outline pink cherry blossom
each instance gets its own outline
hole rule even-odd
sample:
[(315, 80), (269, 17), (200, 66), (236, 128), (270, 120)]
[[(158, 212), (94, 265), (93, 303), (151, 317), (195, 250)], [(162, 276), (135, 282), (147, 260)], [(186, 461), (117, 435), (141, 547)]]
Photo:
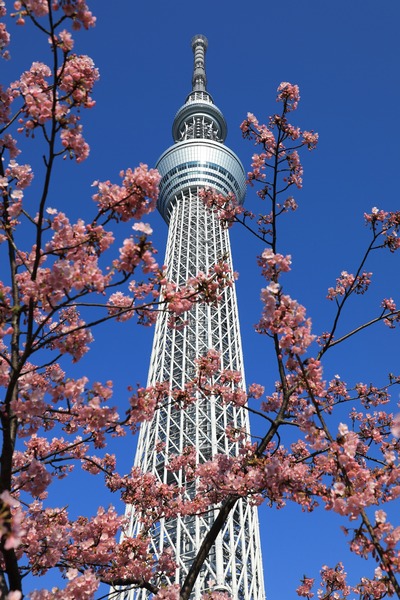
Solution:
[(123, 221), (127, 221), (132, 218), (141, 219), (143, 215), (154, 209), (158, 193), (158, 185), (160, 178), (158, 172), (154, 169), (148, 169), (147, 165), (142, 164), (133, 171), (129, 169), (125, 172), (121, 170), (122, 186), (112, 185), (109, 180), (103, 183), (95, 182), (92, 185), (98, 188), (98, 192), (93, 196), (93, 200), (97, 203), (102, 212), (110, 211)]
[(318, 133), (315, 133), (311, 131), (303, 131), (302, 135), (303, 137), (303, 143), (307, 146), (309, 150), (311, 150), (315, 149), (318, 142), (318, 137), (319, 139)]
[(170, 586), (160, 589), (160, 591), (154, 596), (154, 600), (179, 600), (179, 585), (175, 584), (175, 585)]
[(58, 43), (59, 47), (64, 51), (62, 52), (70, 52), (73, 48), (74, 44), (74, 40), (72, 38), (71, 33), (66, 30), (64, 30), (59, 33), (59, 39)]
[[(90, 95), (96, 81), (99, 79), (99, 71), (95, 68), (93, 60), (89, 57), (84, 55), (69, 55), (65, 61), (62, 68), (59, 70), (60, 82), (59, 86), (66, 97), (72, 99), (73, 103), (78, 106), (83, 106), (86, 108), (91, 108), (95, 105)], [(66, 35), (65, 31), (62, 35), (65, 41)], [(69, 45), (72, 43), (68, 40)]]
[(315, 579), (311, 578), (304, 577), (302, 580), (302, 584), (297, 588), (296, 593), (297, 591), (298, 596), (303, 597), (310, 599), (314, 597), (315, 594), (311, 591), (314, 585)]
[(288, 111), (297, 109), (298, 103), (300, 99), (299, 86), (291, 84), (287, 82), (282, 82), (279, 86), (277, 91), (278, 91), (277, 101), (281, 101), (285, 103)]
[(400, 439), (400, 414), (398, 414), (394, 417), (391, 429), (392, 435)]
[(243, 207), (238, 204), (235, 198), (231, 193), (226, 196), (216, 193), (212, 188), (207, 188), (199, 191), (199, 195), (205, 204), (220, 220), (223, 224), (229, 227), (236, 221), (239, 215), (245, 213)]
[(248, 391), (249, 395), (256, 399), (258, 399), (264, 394), (265, 388), (259, 384), (251, 384), (248, 389)]
[(11, 495), (8, 490), (4, 490), (0, 495), (1, 504), (0, 513), (0, 527), (1, 535), (5, 538), (4, 546), (6, 550), (18, 548), (21, 542), (21, 536), (25, 533), (21, 528), (22, 513), (20, 502)]
[(327, 298), (332, 300), (338, 296), (348, 295), (352, 293), (360, 294), (364, 294), (367, 290), (371, 282), (372, 273), (364, 272), (356, 277), (352, 274), (349, 274), (347, 271), (343, 271), (340, 276), (336, 281), (336, 288), (329, 288)]
[(282, 272), (289, 272), (291, 263), (291, 255), (284, 256), (280, 254), (275, 254), (269, 247), (263, 251), (262, 255), (258, 258), (258, 263), (262, 268), (262, 274), (267, 280), (271, 280)]
[[(10, 36), (6, 28), (5, 23), (0, 23), (0, 56), (3, 56), (5, 58), (9, 58), (9, 53), (6, 49), (10, 42)], [(5, 0), (0, 0), (0, 17), (4, 17), (7, 13), (5, 6)]]
[(82, 162), (88, 157), (89, 153), (89, 146), (84, 139), (82, 135), (82, 126), (78, 125), (78, 126), (68, 129), (63, 129), (60, 135), (61, 141), (64, 148), (68, 151), (71, 158), (75, 157), (77, 162), (78, 163)]
[(132, 227), (133, 230), (142, 232), (146, 234), (146, 235), (150, 235), (154, 232), (153, 231), (149, 224), (145, 223), (135, 223)]

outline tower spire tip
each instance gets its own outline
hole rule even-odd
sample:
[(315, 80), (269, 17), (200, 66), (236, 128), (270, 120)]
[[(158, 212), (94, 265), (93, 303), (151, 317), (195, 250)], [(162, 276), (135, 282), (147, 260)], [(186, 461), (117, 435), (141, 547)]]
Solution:
[(197, 34), (192, 38), (191, 43), (191, 45), (194, 50), (196, 44), (203, 44), (207, 49), (208, 45), (208, 40), (206, 36), (202, 34)]
[(192, 81), (192, 91), (206, 91), (207, 80), (205, 66), (205, 55), (208, 45), (208, 40), (203, 34), (196, 34), (192, 39), (191, 43), (194, 55), (194, 67)]

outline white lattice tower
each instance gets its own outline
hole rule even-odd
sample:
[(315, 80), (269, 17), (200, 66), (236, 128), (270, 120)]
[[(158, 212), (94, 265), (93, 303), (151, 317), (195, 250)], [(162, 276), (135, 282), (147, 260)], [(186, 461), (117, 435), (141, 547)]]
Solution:
[[(214, 214), (205, 207), (198, 194), (200, 188), (211, 187), (225, 195), (231, 192), (242, 204), (245, 193), (245, 173), (237, 156), (225, 146), (226, 124), (223, 116), (206, 90), (205, 57), (207, 41), (203, 35), (193, 37), (194, 67), (191, 93), (175, 117), (173, 128), (175, 143), (159, 159), (157, 167), (162, 175), (158, 208), (169, 225), (166, 261), (169, 279), (181, 285), (200, 272), (207, 273), (217, 262), (224, 260), (232, 268), (230, 245), (228, 231)], [(141, 426), (135, 465), (156, 475), (159, 481), (183, 487), (188, 498), (193, 497), (195, 482), (186, 482), (182, 473), (167, 470), (168, 457), (182, 453), (184, 447), (195, 446), (198, 463), (207, 461), (217, 454), (237, 455), (238, 445), (227, 438), (226, 431), (228, 425), (250, 431), (246, 409), (222, 404), (216, 398), (199, 399), (188, 408), (180, 411), (170, 401), (157, 411), (152, 421)], [(160, 313), (156, 325), (148, 384), (169, 381), (171, 389), (183, 387), (196, 374), (195, 360), (212, 348), (221, 354), (221, 368), (239, 371), (244, 376), (235, 288), (225, 288), (222, 301), (216, 306), (197, 304), (183, 317), (188, 323), (182, 330), (168, 327), (169, 316), (167, 312)], [(209, 589), (229, 592), (235, 600), (265, 600), (257, 513), (255, 507), (240, 499), (219, 535), (196, 583), (192, 598), (197, 600)], [(151, 551), (156, 557), (167, 547), (173, 550), (178, 566), (175, 576), (169, 583), (183, 582), (204, 537), (219, 512), (216, 508), (205, 515), (161, 520), (153, 530)], [(118, 600), (143, 600), (149, 597), (148, 591), (126, 590), (118, 594)], [(130, 521), (130, 536), (138, 533), (140, 525), (133, 511), (128, 510)], [(155, 451), (161, 441), (164, 445), (162, 452)]]

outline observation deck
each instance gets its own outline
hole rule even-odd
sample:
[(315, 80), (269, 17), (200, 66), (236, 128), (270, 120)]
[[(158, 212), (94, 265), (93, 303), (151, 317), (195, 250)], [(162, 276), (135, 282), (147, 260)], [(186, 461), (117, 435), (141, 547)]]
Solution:
[(223, 144), (212, 140), (204, 139), (200, 140), (188, 140), (180, 142), (166, 150), (160, 158), (156, 166), (161, 176), (159, 197), (157, 207), (168, 224), (176, 196), (188, 189), (198, 187), (203, 188), (210, 187), (226, 196), (231, 192), (239, 204), (243, 203), (246, 191), (246, 176), (242, 165), (236, 154)]

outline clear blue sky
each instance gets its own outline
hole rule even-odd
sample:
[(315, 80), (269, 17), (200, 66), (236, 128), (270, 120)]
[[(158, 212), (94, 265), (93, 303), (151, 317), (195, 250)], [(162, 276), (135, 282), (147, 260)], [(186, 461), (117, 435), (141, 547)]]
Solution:
[[(398, 188), (400, 123), (399, 116), (399, 56), (398, 33), (400, 6), (397, 0), (303, 0), (273, 0), (255, 3), (225, 0), (132, 2), (127, 0), (112, 3), (99, 0), (90, 4), (99, 21), (95, 29), (78, 35), (77, 52), (91, 55), (102, 74), (94, 94), (98, 105), (84, 117), (86, 136), (91, 146), (90, 159), (81, 165), (68, 164), (53, 189), (55, 205), (61, 205), (74, 216), (91, 214), (91, 182), (96, 179), (117, 179), (119, 170), (145, 162), (152, 166), (171, 142), (172, 119), (190, 90), (192, 63), (190, 40), (195, 33), (204, 33), (210, 41), (207, 56), (208, 87), (229, 125), (227, 143), (248, 167), (254, 147), (241, 139), (239, 125), (249, 110), (262, 121), (276, 110), (275, 91), (281, 80), (299, 84), (302, 98), (294, 123), (320, 133), (319, 149), (304, 156), (304, 190), (295, 194), (300, 210), (286, 219), (279, 251), (293, 255), (293, 273), (287, 291), (307, 307), (317, 334), (329, 328), (334, 308), (324, 297), (341, 270), (353, 271), (369, 238), (361, 216), (374, 205), (387, 210), (399, 209)], [(294, 591), (303, 573), (316, 577), (321, 564), (333, 565), (343, 559), (349, 573), (371, 575), (371, 567), (356, 558), (347, 557), (339, 519), (322, 511), (305, 516), (295, 506), (279, 511), (262, 508), (260, 514), (266, 585), (269, 600), (288, 600), (296, 597)], [(96, 344), (75, 370), (96, 379), (115, 379), (116, 385), (115, 401), (123, 408), (128, 384), (145, 383), (153, 332), (130, 323), (106, 327), (95, 332)], [(262, 246), (249, 240), (244, 232), (236, 229), (232, 234), (234, 265), (241, 275), (237, 284), (247, 381), (262, 383), (271, 391), (276, 377), (269, 342), (252, 331), (260, 310), (259, 291), (262, 284), (254, 258)], [(361, 381), (382, 383), (387, 372), (399, 373), (398, 334), (381, 326), (332, 354), (326, 364), (326, 378), (338, 373), (350, 383)], [(399, 260), (387, 253), (376, 256), (369, 269), (375, 276), (369, 297), (356, 297), (346, 318), (346, 327), (352, 327), (375, 315), (381, 298), (391, 296), (400, 301)], [(11, 51), (14, 60), (3, 67), (7, 78), (17, 79), (16, 67), (28, 68), (32, 61), (46, 57), (27, 28), (18, 30)], [(127, 440), (117, 445), (121, 471), (128, 471), (133, 460), (134, 441)], [(94, 511), (100, 493), (93, 478), (80, 503), (87, 515)], [(159, 214), (150, 218), (162, 258), (168, 231)], [(62, 503), (76, 501), (76, 490), (58, 487)], [(249, 190), (245, 206), (257, 212), (256, 195)]]

